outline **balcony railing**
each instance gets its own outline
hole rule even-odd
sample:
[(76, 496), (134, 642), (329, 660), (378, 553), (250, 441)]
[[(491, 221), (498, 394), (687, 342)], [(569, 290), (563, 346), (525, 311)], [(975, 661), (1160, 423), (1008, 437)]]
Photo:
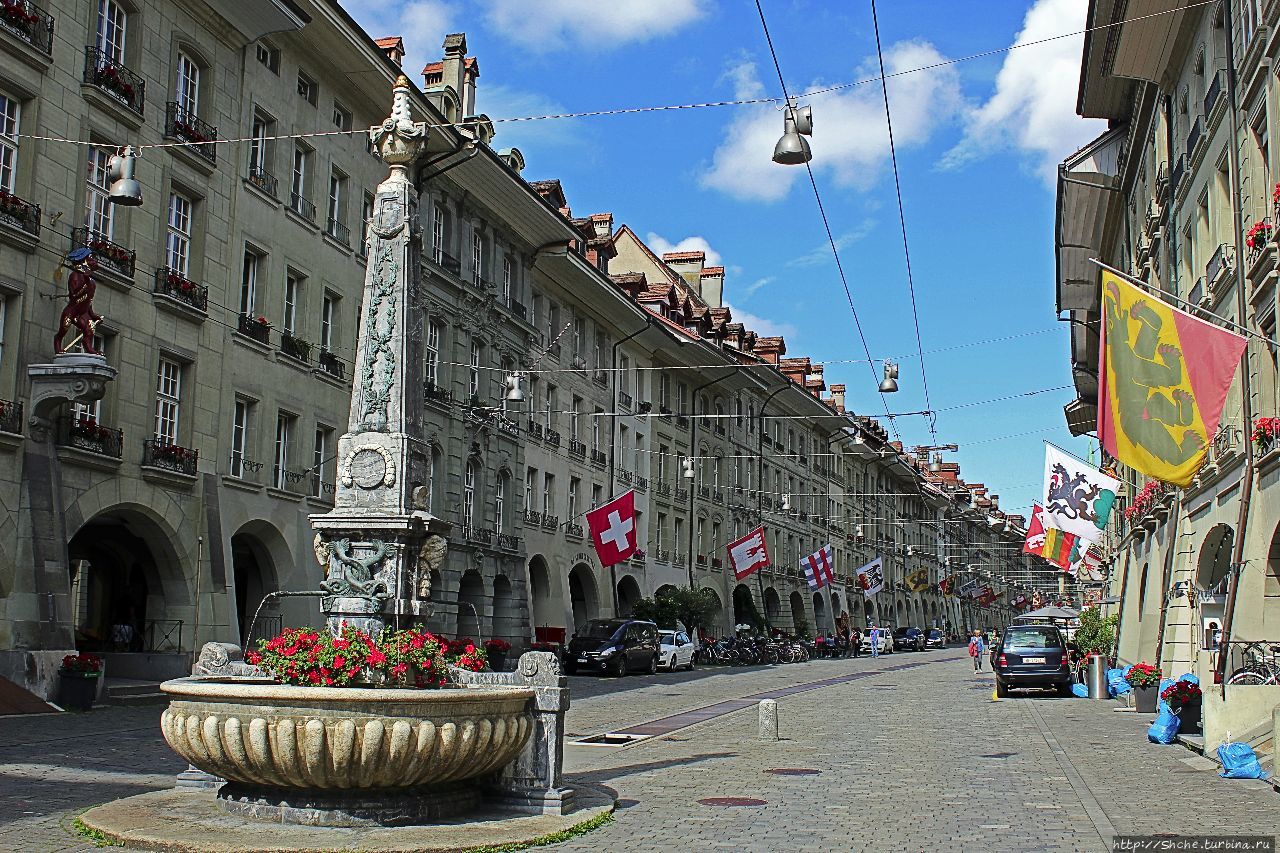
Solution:
[(198, 451), (157, 439), (144, 439), (142, 466), (158, 468), (194, 477), (197, 473)]
[(302, 490), (301, 484), (306, 478), (306, 471), (295, 471), (276, 465), (273, 469), (272, 485), (277, 489), (297, 493)]
[(544, 530), (553, 531), (559, 527), (559, 518), (544, 512), (541, 516), (541, 525)]
[(641, 476), (636, 476), (634, 485), (636, 489), (642, 492), (647, 491), (649, 484), (648, 478)]
[(527, 423), (527, 430), (529, 435), (533, 438), (540, 440), (543, 438), (544, 432), (544, 428), (542, 424), (531, 419)]
[(270, 345), (270, 325), (264, 317), (257, 317), (242, 314), (238, 316), (238, 322), (237, 331), (246, 337), (263, 345)]
[(167, 102), (166, 107), (165, 137), (188, 143), (188, 147), (212, 164), (216, 164), (217, 155), (215, 142), (218, 138), (217, 128), (200, 119), (188, 108), (176, 102)]
[(565, 524), (564, 532), (566, 537), (569, 538), (581, 539), (583, 536), (583, 526), (575, 523)]
[(346, 224), (332, 217), (329, 217), (326, 225), (326, 234), (333, 239), (345, 246), (350, 246), (350, 229)]
[(1212, 289), (1218, 282), (1219, 278), (1230, 273), (1234, 267), (1234, 259), (1232, 249), (1225, 243), (1221, 243), (1206, 266), (1206, 277)]
[(655, 490), (658, 495), (666, 497), (670, 496), (672, 492), (672, 488), (670, 483), (660, 480), (655, 484)]
[(659, 405), (659, 416), (661, 420), (670, 423), (673, 415), (670, 409), (663, 405)]
[(126, 278), (133, 278), (136, 267), (136, 253), (132, 250), (111, 241), (104, 236), (85, 228), (76, 228), (71, 231), (72, 249), (85, 247), (92, 250), (95, 258), (102, 268)]
[(508, 308), (517, 316), (523, 320), (527, 320), (528, 310), (526, 306), (513, 298), (508, 301)]
[(251, 165), (245, 179), (256, 188), (274, 199), (278, 197), (278, 179), (259, 165)]
[(495, 422), (497, 429), (501, 432), (517, 438), (520, 434), (520, 428), (517, 423), (504, 417), (498, 417)]
[(51, 55), (54, 26), (54, 19), (28, 0), (5, 0), (0, 6), (0, 28), (11, 33), (46, 55)]
[(618, 397), (619, 405), (624, 408), (629, 409), (632, 407), (633, 399), (629, 393), (623, 391), (619, 391)]
[(544, 432), (544, 441), (550, 446), (555, 447), (559, 447), (561, 442), (561, 435), (558, 431), (548, 428)]
[(675, 415), (675, 423), (677, 427), (682, 428), (687, 428), (689, 425), (689, 420), (687, 416), (683, 415)]
[(500, 532), (496, 534), (496, 544), (499, 549), (515, 551), (520, 548), (520, 537)]
[(608, 383), (608, 372), (602, 369), (597, 369), (593, 371), (592, 378), (593, 382), (603, 387), (607, 387)]
[(90, 45), (85, 48), (84, 82), (96, 87), (107, 95), (138, 114), (143, 116), (144, 110), (145, 81), (124, 65), (117, 62), (95, 46)]
[(318, 356), (317, 366), (323, 372), (339, 380), (345, 380), (345, 364), (333, 353), (326, 349), (321, 349)]
[(310, 489), (308, 494), (312, 497), (331, 502), (334, 500), (336, 493), (336, 487), (333, 482), (325, 480), (319, 475), (313, 472), (309, 474), (310, 484)]
[(596, 465), (603, 466), (607, 464), (607, 456), (602, 450), (596, 449), (591, 449), (591, 462)]
[(296, 214), (308, 222), (315, 224), (316, 214), (314, 204), (303, 196), (291, 190), (289, 208)]
[(1185, 173), (1186, 161), (1185, 155), (1179, 155), (1170, 171), (1169, 178), (1169, 183), (1171, 191), (1176, 194), (1181, 181)]
[(447, 407), (452, 404), (453, 400), (452, 393), (447, 389), (438, 387), (433, 384), (428, 383), (424, 388), (424, 400), (425, 402)]
[(724, 503), (724, 490), (718, 489), (713, 490), (712, 497), (715, 502), (720, 503)]
[(463, 535), (466, 542), (484, 545), (488, 545), (492, 542), (493, 532), (491, 529), (468, 526), (464, 526), (463, 531)]
[(1240, 453), (1242, 433), (1241, 428), (1231, 425), (1221, 425), (1213, 439), (1213, 456), (1215, 463), (1231, 458)]
[(229, 460), (228, 475), (235, 478), (255, 483), (260, 482), (260, 473), (264, 467), (264, 463), (246, 458), (242, 452), (233, 449)]
[(726, 429), (725, 425), (721, 422), (717, 422), (714, 426), (714, 433), (719, 436), (724, 436), (726, 433)]
[(655, 550), (655, 561), (663, 563), (668, 563), (671, 561), (672, 553), (671, 549), (659, 546)]
[(568, 447), (568, 451), (570, 455), (580, 459), (585, 459), (587, 449), (585, 444), (576, 440), (570, 440)]
[(535, 510), (526, 510), (524, 513), (524, 525), (532, 527), (537, 527), (541, 526), (542, 514)]
[(24, 424), (23, 414), (24, 410), (24, 405), (22, 401), (16, 401), (0, 400), (0, 432), (22, 435)]
[(304, 363), (309, 363), (313, 344), (292, 334), (281, 332), (280, 351), (285, 355)]
[(73, 448), (115, 459), (123, 458), (123, 433), (121, 429), (107, 427), (90, 417), (63, 417), (57, 423), (56, 442), (60, 446)]
[(684, 489), (676, 488), (674, 491), (673, 502), (679, 504), (688, 503), (690, 496), (690, 492)]
[(432, 259), (435, 264), (451, 274), (461, 277), (461, 261), (438, 247), (432, 254)]
[(38, 237), (41, 223), (41, 210), (39, 206), (27, 201), (12, 193), (0, 189), (0, 224), (9, 225), (34, 237)]
[(618, 482), (627, 485), (631, 485), (634, 480), (634, 474), (632, 471), (625, 469), (618, 469), (617, 474), (617, 478)]
[(1186, 150), (1187, 156), (1194, 158), (1198, 147), (1203, 137), (1203, 128), (1204, 122), (1202, 116), (1197, 116), (1188, 133), (1187, 139)]
[(1203, 113), (1206, 117), (1210, 116), (1224, 92), (1224, 82), (1225, 72), (1219, 69), (1214, 75), (1207, 88), (1203, 103)]
[(156, 270), (153, 292), (180, 302), (191, 308), (201, 312), (207, 312), (208, 294), (207, 288), (197, 284), (184, 276), (167, 267), (161, 267)]
[(697, 486), (697, 494), (700, 499), (709, 499), (711, 491), (709, 486), (703, 485)]

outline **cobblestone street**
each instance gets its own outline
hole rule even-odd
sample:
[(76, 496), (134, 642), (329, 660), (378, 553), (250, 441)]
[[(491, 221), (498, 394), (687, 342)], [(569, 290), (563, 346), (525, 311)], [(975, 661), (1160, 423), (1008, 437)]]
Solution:
[[(615, 823), (553, 850), (618, 850), (1105, 850), (1113, 833), (1280, 833), (1280, 809), (1268, 783), (1219, 779), (1206, 761), (1177, 746), (1158, 746), (1145, 742), (1146, 717), (1112, 711), (1113, 703), (1033, 697), (992, 702), (990, 673), (975, 675), (960, 649), (746, 670), (709, 669), (619, 680), (576, 678), (568, 729), (577, 739), (740, 698), (852, 675), (860, 676), (779, 697), (783, 741), (763, 744), (756, 737), (756, 711), (750, 707), (623, 747), (566, 746), (571, 777), (615, 791), (620, 802)], [(87, 715), (0, 717), (0, 850), (41, 851), (93, 849), (68, 830), (76, 815), (97, 802), (172, 785), (173, 775), (185, 767), (165, 746), (155, 725), (160, 706), (102, 709)], [(759, 806), (717, 807), (696, 802), (710, 797), (748, 797), (766, 801)], [(778, 775), (766, 771), (787, 768), (819, 771), (808, 775)]]

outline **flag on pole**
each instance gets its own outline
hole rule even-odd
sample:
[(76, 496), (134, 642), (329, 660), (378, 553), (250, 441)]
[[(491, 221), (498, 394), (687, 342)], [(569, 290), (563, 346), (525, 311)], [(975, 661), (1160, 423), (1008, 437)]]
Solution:
[(1084, 540), (1092, 542), (1101, 538), (1120, 486), (1120, 481), (1081, 461), (1046, 441), (1046, 453), (1044, 471), (1044, 489), (1045, 495), (1041, 518), (1044, 527), (1057, 529), (1072, 533)]
[(1039, 504), (1034, 504), (1031, 518), (1024, 543), (1023, 552), (1041, 556), (1044, 548), (1045, 532), (1042, 516), (1043, 510)]
[(954, 594), (955, 577), (954, 575), (950, 575), (940, 580), (938, 585), (939, 591), (942, 595), (949, 597)]
[(923, 591), (929, 587), (929, 576), (927, 568), (921, 568), (910, 574), (908, 574), (904, 580), (910, 591), (915, 592)]
[(629, 559), (638, 550), (634, 503), (634, 490), (628, 491), (586, 514), (586, 518), (594, 547), (602, 565), (606, 568)]
[(737, 581), (741, 581), (757, 571), (770, 565), (768, 550), (762, 525), (727, 546), (729, 563)]
[(873, 560), (859, 569), (857, 573), (858, 584), (866, 598), (870, 598), (880, 592), (884, 585), (883, 563), (881, 556)]
[(1105, 579), (1102, 569), (1102, 555), (1099, 548), (1088, 543), (1078, 542), (1072, 553), (1070, 565), (1064, 570), (1081, 582), (1098, 582)]
[(959, 587), (958, 593), (960, 597), (973, 598), (978, 590), (978, 581), (975, 579), (971, 579)]
[(977, 602), (980, 606), (989, 607), (996, 599), (998, 595), (991, 586), (987, 586), (982, 591), (978, 597)]
[(801, 566), (805, 573), (807, 581), (811, 589), (819, 589), (834, 583), (834, 559), (832, 546), (828, 544), (820, 550), (808, 556), (801, 559)]
[(1074, 534), (1051, 528), (1045, 531), (1045, 543), (1041, 556), (1050, 563), (1066, 570), (1070, 564), (1072, 554), (1078, 540)]
[(1098, 411), (1098, 432), (1102, 445), (1115, 459), (1151, 477), (1185, 488), (1205, 461), (1212, 436), (1216, 433), (1225, 400), (1247, 342), (1246, 338), (1172, 307), (1117, 274), (1103, 270), (1103, 321), (1101, 330)]

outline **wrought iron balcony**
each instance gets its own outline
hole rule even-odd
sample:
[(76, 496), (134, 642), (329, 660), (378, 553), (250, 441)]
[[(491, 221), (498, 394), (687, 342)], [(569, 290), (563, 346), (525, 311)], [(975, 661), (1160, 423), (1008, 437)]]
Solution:
[(671, 495), (672, 491), (671, 485), (665, 481), (659, 480), (656, 484), (655, 489), (656, 493), (661, 496), (668, 497)]
[(294, 471), (276, 464), (273, 468), (273, 478), (272, 483), (275, 489), (297, 493), (302, 491), (302, 484), (306, 478), (306, 472)]
[(568, 451), (570, 455), (580, 459), (585, 459), (587, 449), (584, 443), (577, 440), (570, 440), (568, 447)]
[(22, 401), (16, 401), (0, 400), (0, 432), (22, 435), (24, 427), (24, 405)]
[(636, 489), (642, 492), (647, 491), (649, 484), (648, 478), (641, 476), (636, 476), (634, 485)]
[(634, 482), (634, 474), (632, 471), (625, 469), (618, 469), (617, 474), (617, 481), (623, 484), (630, 485)]
[(201, 312), (207, 312), (208, 296), (207, 289), (168, 267), (161, 267), (156, 270), (153, 293), (173, 299), (189, 307)]
[(216, 164), (217, 155), (215, 142), (218, 138), (217, 128), (200, 119), (188, 108), (176, 102), (166, 103), (165, 137), (188, 143), (188, 147), (212, 164)]
[(451, 405), (453, 401), (452, 393), (447, 389), (439, 387), (431, 383), (427, 383), (424, 387), (424, 401), (428, 403), (432, 403), (439, 406), (447, 407)]
[(274, 199), (278, 197), (278, 179), (259, 165), (251, 165), (245, 179), (257, 189)]
[(677, 488), (674, 490), (673, 501), (676, 503), (687, 503), (690, 497), (690, 491), (683, 489)]
[(468, 526), (464, 526), (463, 531), (463, 535), (466, 542), (477, 544), (488, 545), (492, 542), (493, 532), (491, 529)]
[(54, 26), (54, 19), (28, 0), (4, 0), (0, 5), (0, 30), (11, 33), (37, 50), (47, 55), (51, 55)]
[(718, 488), (713, 490), (712, 497), (715, 502), (720, 503), (724, 503), (724, 491)]
[(345, 380), (345, 364), (333, 353), (326, 349), (322, 348), (319, 353), (317, 364), (319, 369), (323, 372), (339, 380)]
[(1218, 247), (1206, 266), (1206, 278), (1212, 290), (1219, 282), (1220, 278), (1230, 274), (1234, 267), (1234, 252), (1228, 244), (1222, 243)]
[(550, 428), (546, 428), (544, 435), (544, 440), (549, 446), (556, 447), (560, 446), (561, 440), (561, 436), (559, 432)]
[(78, 416), (59, 418), (55, 438), (58, 445), (72, 448), (115, 459), (123, 458), (123, 430), (102, 425), (95, 418)]
[(1214, 75), (1207, 88), (1203, 103), (1203, 113), (1206, 117), (1210, 116), (1224, 93), (1225, 79), (1225, 72), (1220, 68)]
[(541, 525), (541, 513), (535, 510), (525, 510), (523, 516), (523, 521), (526, 526), (536, 527)]
[(520, 537), (500, 532), (496, 534), (497, 547), (504, 550), (517, 551), (520, 547)]
[(157, 439), (144, 439), (142, 466), (158, 468), (193, 477), (197, 475), (198, 451)]
[(661, 405), (659, 407), (659, 416), (661, 420), (670, 423), (673, 415), (672, 411), (665, 406)]
[(1202, 116), (1197, 116), (1188, 133), (1186, 148), (1186, 152), (1188, 157), (1194, 158), (1198, 147), (1204, 136), (1204, 121)]
[(689, 425), (689, 420), (687, 416), (683, 415), (675, 415), (675, 423), (677, 427), (683, 428), (687, 428)]
[(302, 362), (309, 363), (310, 356), (313, 344), (292, 334), (281, 332), (280, 352), (285, 355)]
[(697, 486), (697, 494), (700, 499), (709, 499), (711, 491), (709, 486), (703, 485)]
[(123, 246), (113, 242), (102, 235), (85, 228), (76, 228), (71, 231), (71, 248), (90, 248), (101, 268), (127, 278), (133, 278), (136, 267), (136, 252)]
[(233, 450), (230, 457), (228, 472), (229, 476), (256, 483), (260, 482), (260, 473), (264, 467), (264, 463), (246, 458), (242, 452)]
[(296, 192), (291, 191), (289, 204), (290, 210), (308, 222), (315, 224), (316, 216), (315, 206), (312, 202)]
[(326, 234), (333, 239), (345, 246), (350, 246), (350, 230), (347, 225), (333, 217), (329, 217), (326, 226)]
[(591, 449), (591, 462), (596, 465), (602, 467), (607, 464), (607, 456), (602, 450), (596, 449)]
[(262, 316), (255, 317), (251, 315), (239, 315), (237, 331), (246, 337), (260, 344), (269, 345), (271, 324)]
[(1185, 155), (1179, 155), (1171, 169), (1169, 175), (1169, 185), (1171, 190), (1175, 195), (1185, 172), (1186, 162)]
[(310, 475), (310, 487), (309, 496), (330, 502), (334, 501), (336, 493), (336, 487), (333, 482), (325, 480), (319, 475), (313, 472)]
[(711, 562), (712, 568), (717, 569), (722, 568), (723, 564), (722, 558), (718, 557), (712, 557)]
[(0, 190), (0, 224), (7, 225), (24, 232), (34, 237), (38, 237), (41, 223), (41, 210), (39, 206), (25, 200), (10, 192)]
[(619, 405), (623, 408), (630, 409), (633, 403), (633, 399), (631, 395), (624, 391), (619, 391), (618, 398)]
[(695, 556), (696, 565), (703, 566), (707, 564), (707, 556), (703, 554), (699, 554)]
[(497, 429), (501, 432), (514, 437), (518, 437), (521, 431), (519, 425), (515, 422), (503, 417), (498, 417), (495, 422)]
[(601, 369), (594, 369), (592, 376), (592, 381), (597, 384), (603, 387), (607, 387), (608, 383), (608, 371)]
[(670, 548), (657, 547), (655, 550), (655, 560), (658, 562), (667, 563), (671, 562), (672, 552)]
[(145, 81), (124, 65), (116, 61), (92, 44), (85, 48), (84, 82), (94, 86), (110, 97), (141, 116), (144, 112), (145, 92)]
[(542, 424), (531, 419), (527, 423), (527, 433), (533, 438), (540, 440), (543, 438), (544, 432), (544, 428)]
[(565, 525), (564, 531), (566, 538), (570, 538), (581, 539), (583, 536), (583, 528), (581, 524), (571, 523)]
[(518, 317), (522, 320), (527, 320), (528, 310), (524, 304), (512, 298), (508, 302), (508, 308)]
[(541, 525), (544, 530), (553, 531), (559, 527), (559, 520), (558, 516), (554, 516), (544, 512), (541, 516)]
[(456, 276), (461, 276), (461, 261), (440, 248), (435, 248), (432, 253), (432, 261), (438, 266), (450, 273)]

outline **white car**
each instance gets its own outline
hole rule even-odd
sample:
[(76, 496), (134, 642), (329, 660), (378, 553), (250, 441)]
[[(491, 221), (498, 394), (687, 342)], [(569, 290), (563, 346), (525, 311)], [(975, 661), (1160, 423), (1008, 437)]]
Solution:
[(660, 634), (659, 657), (659, 666), (673, 672), (680, 667), (693, 671), (695, 646), (685, 631), (663, 630)]
[[(892, 638), (892, 631), (881, 627), (879, 637), (879, 654), (886, 654), (892, 653), (894, 649)], [(863, 632), (860, 645), (862, 653), (867, 654), (871, 654), (871, 633), (869, 629)]]

